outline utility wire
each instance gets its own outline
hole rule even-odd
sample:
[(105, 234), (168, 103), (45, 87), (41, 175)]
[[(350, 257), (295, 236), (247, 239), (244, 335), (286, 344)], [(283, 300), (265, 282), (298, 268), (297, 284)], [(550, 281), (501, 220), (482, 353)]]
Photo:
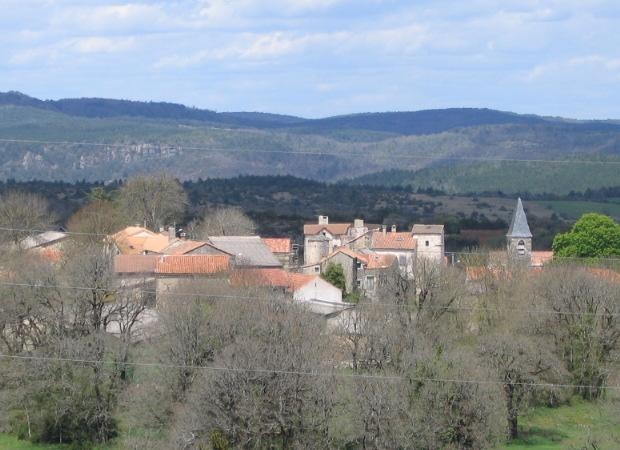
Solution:
[[(159, 294), (164, 298), (188, 297), (196, 299), (225, 300), (250, 300), (254, 301), (267, 300), (267, 296), (246, 296), (226, 294), (211, 294), (199, 292), (160, 292), (156, 290), (136, 289), (129, 286), (113, 287), (106, 288), (64, 285), (51, 285), (31, 283), (0, 282), (0, 286), (19, 287), (38, 289), (71, 290), (110, 293), (125, 291), (135, 293), (155, 295)], [(518, 312), (532, 314), (542, 314), (568, 316), (607, 317), (615, 317), (620, 316), (620, 312), (611, 311), (601, 312), (564, 311), (540, 309), (493, 307), (481, 306), (425, 305), (423, 309), (442, 311), (463, 311)], [(342, 303), (342, 310), (354, 307), (367, 308), (365, 307), (381, 306), (397, 308), (406, 308), (415, 307), (415, 305), (375, 301), (371, 301), (366, 304), (352, 304)], [(303, 301), (299, 305), (306, 305)], [(271, 286), (263, 286), (268, 288)]]
[[(469, 161), (498, 162), (550, 163), (555, 164), (606, 164), (620, 165), (620, 161), (592, 160), (563, 160), (541, 159), (528, 159), (461, 156), (431, 156), (417, 155), (391, 154), (379, 158), (384, 159), (392, 159), (396, 158), (405, 159)], [(360, 153), (352, 152), (332, 152), (310, 151), (274, 150), (246, 149), (215, 147), (210, 147), (162, 145), (149, 143), (143, 143), (158, 146), (162, 149), (189, 150), (194, 150), (203, 152), (224, 153), (251, 153), (284, 154), (315, 156), (330, 156), (334, 157), (345, 156), (360, 156)], [(137, 144), (121, 144), (78, 141), (52, 141), (28, 139), (9, 139), (3, 138), (0, 142), (11, 143), (29, 143), (55, 145), (74, 145), (104, 147), (123, 148)]]
[[(65, 362), (82, 364), (121, 365), (140, 367), (163, 368), (176, 368), (220, 372), (295, 375), (312, 377), (343, 378), (367, 380), (396, 381), (410, 381), (444, 383), (490, 385), (506, 385), (506, 381), (492, 380), (483, 380), (452, 378), (418, 377), (380, 375), (334, 372), (314, 371), (289, 370), (281, 369), (246, 368), (236, 368), (220, 366), (185, 365), (150, 362), (123, 362), (100, 360), (54, 357), (15, 355), (0, 354), (0, 358), (25, 361)], [(620, 385), (610, 385), (604, 386), (579, 384), (528, 382), (515, 382), (509, 384), (531, 387), (545, 387), (591, 389), (601, 389), (620, 390)]]

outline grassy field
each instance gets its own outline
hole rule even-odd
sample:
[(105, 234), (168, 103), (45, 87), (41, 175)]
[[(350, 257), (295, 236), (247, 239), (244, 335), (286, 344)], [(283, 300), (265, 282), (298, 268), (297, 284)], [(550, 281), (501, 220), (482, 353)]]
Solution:
[[(620, 448), (620, 417), (618, 413), (619, 403), (617, 399), (599, 403), (588, 403), (575, 398), (570, 405), (566, 405), (558, 408), (536, 408), (521, 418), (520, 423), (521, 438), (502, 446), (496, 450), (520, 450), (524, 449), (553, 450), (595, 448), (600, 450), (607, 449), (611, 450)], [(589, 438), (591, 443), (596, 443), (597, 447), (587, 446)]]
[(570, 201), (542, 201), (537, 203), (550, 209), (559, 215), (567, 219), (577, 219), (586, 213), (593, 212), (604, 214), (609, 216), (617, 220), (620, 219), (620, 202), (600, 203), (602, 202)]
[[(524, 415), (520, 419), (520, 428), (521, 438), (501, 446), (495, 450), (580, 450), (584, 448), (602, 450), (614, 450), (620, 448), (620, 398), (597, 403), (585, 402), (575, 397), (570, 404), (555, 408), (537, 408)], [(0, 433), (0, 450), (70, 450), (71, 446), (34, 444), (19, 440), (12, 436)], [(117, 450), (118, 446), (111, 445), (103, 447), (96, 447), (100, 450)], [(585, 447), (589, 441), (591, 446)], [(592, 443), (596, 443), (596, 447), (592, 447)]]

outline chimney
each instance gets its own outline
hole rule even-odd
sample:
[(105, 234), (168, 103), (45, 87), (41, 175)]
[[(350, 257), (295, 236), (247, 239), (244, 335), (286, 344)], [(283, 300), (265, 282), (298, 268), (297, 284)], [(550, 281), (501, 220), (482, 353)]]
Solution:
[(354, 219), (354, 228), (355, 228), (359, 229), (364, 227), (364, 220), (362, 219)]
[(391, 232), (394, 233), (396, 232), (396, 226), (394, 223), (391, 227)]
[(386, 225), (382, 225), (381, 228), (383, 236), (384, 234), (385, 236), (387, 227)]
[(319, 216), (318, 217), (318, 224), (321, 225), (328, 225), (328, 216), (325, 216), (321, 215)]
[(168, 241), (171, 242), (176, 238), (176, 230), (174, 226), (170, 226), (169, 228), (168, 226)]

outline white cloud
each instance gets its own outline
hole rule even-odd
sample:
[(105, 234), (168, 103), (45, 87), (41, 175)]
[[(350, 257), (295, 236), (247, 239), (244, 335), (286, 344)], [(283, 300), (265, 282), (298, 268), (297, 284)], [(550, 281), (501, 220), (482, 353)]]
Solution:
[(129, 30), (133, 32), (136, 28), (143, 27), (152, 29), (172, 24), (175, 20), (167, 14), (161, 6), (141, 3), (126, 3), (113, 5), (69, 7), (54, 15), (50, 20), (51, 26), (55, 28), (64, 27), (74, 30), (103, 31)]
[(134, 37), (116, 37), (116, 38), (96, 36), (90, 37), (66, 39), (53, 44), (38, 46), (16, 51), (10, 57), (8, 62), (12, 65), (22, 65), (37, 62), (53, 62), (72, 55), (81, 54), (96, 54), (125, 52), (134, 49), (137, 41)]

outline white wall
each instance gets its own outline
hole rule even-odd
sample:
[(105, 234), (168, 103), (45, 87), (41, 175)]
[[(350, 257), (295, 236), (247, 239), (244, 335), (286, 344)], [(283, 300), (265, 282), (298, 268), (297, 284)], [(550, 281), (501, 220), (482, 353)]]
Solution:
[(302, 301), (321, 300), (319, 301), (342, 303), (342, 291), (319, 277), (316, 277), (314, 280), (306, 284), (294, 292), (294, 299)]
[(440, 263), (443, 262), (444, 252), (444, 238), (443, 234), (414, 234), (413, 237), (417, 239), (417, 254), (418, 258), (429, 258), (435, 260)]

